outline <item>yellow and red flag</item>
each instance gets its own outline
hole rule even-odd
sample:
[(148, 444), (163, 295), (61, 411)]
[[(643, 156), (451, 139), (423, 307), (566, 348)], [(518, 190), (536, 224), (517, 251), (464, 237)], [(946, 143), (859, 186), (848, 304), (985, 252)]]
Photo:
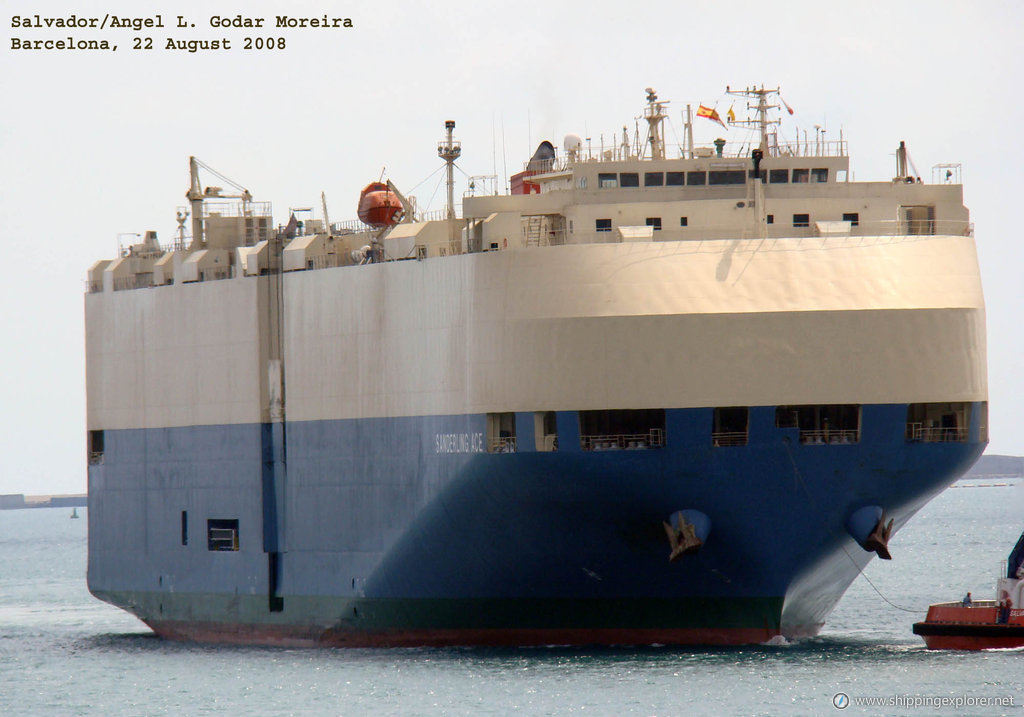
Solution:
[(700, 104), (696, 114), (699, 117), (704, 117), (717, 122), (724, 127), (728, 129), (715, 109), (707, 107)]

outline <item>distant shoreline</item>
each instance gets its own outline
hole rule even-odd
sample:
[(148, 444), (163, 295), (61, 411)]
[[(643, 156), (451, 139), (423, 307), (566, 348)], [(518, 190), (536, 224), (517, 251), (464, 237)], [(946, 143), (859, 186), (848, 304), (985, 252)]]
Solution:
[(0, 510), (8, 510), (64, 507), (87, 507), (88, 503), (87, 494), (38, 495), (28, 496), (22, 494), (0, 495)]

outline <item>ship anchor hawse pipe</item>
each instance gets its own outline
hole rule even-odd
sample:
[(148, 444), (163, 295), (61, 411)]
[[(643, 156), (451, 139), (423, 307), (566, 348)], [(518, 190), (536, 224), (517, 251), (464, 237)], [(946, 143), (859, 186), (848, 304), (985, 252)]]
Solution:
[(850, 515), (846, 523), (847, 531), (866, 552), (875, 552), (882, 559), (891, 560), (891, 555), (888, 548), (888, 543), (892, 533), (894, 520), (890, 518), (887, 522), (884, 508), (877, 505), (871, 505), (862, 507)]

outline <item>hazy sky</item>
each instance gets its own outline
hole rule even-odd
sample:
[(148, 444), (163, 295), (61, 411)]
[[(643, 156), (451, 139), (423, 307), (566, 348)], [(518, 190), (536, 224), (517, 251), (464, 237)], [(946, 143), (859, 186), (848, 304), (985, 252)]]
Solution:
[[(479, 2), (194, 1), (118, 2), (7, 0), (3, 20), (0, 222), (6, 276), (0, 283), (0, 456), (0, 494), (86, 491), (83, 303), (85, 272), (94, 260), (116, 256), (118, 234), (156, 229), (163, 243), (173, 239), (175, 207), (184, 205), (191, 154), (273, 203), (276, 221), (286, 222), (289, 207), (317, 206), (324, 190), (333, 222), (354, 217), (359, 190), (382, 172), (433, 210), (443, 206), (436, 151), (445, 120), (453, 119), (464, 150), (459, 165), (468, 176), (518, 172), (538, 141), (574, 133), (607, 143), (639, 114), (648, 85), (671, 102), (670, 143), (682, 137), (680, 113), (687, 103), (729, 105), (724, 86), (777, 85), (796, 112), (781, 128), (785, 139), (819, 124), (849, 140), (852, 173), (857, 180), (886, 180), (894, 174), (894, 148), (905, 139), (918, 172), (929, 181), (934, 164), (962, 162), (966, 202), (976, 229), (988, 311), (991, 453), (1024, 455), (1018, 407), (1024, 406), (1021, 267), (1024, 254), (1016, 196), (1024, 174), (1024, 143), (1012, 126), (1024, 114), (1019, 86), (1021, 2), (684, 2)], [(136, 17), (163, 15), (164, 29), (12, 29), (10, 16), (101, 17), (106, 13)], [(117, 51), (11, 50), (11, 38), (60, 40), (107, 39)], [(286, 12), (294, 16), (352, 18), (352, 29), (276, 29), (274, 15)], [(194, 53), (164, 49), (168, 40), (230, 39), (232, 49)], [(210, 15), (234, 17), (266, 18), (262, 30), (210, 28)], [(285, 49), (243, 50), (244, 37), (285, 38)], [(697, 142), (709, 142), (723, 131), (704, 119), (696, 123)], [(132, 50), (135, 38), (153, 38), (153, 50)], [(178, 14), (196, 28), (175, 29)]]

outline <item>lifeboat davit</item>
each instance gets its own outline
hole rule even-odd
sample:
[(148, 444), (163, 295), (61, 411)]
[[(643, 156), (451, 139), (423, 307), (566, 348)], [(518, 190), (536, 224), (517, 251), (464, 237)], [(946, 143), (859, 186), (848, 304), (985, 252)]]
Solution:
[(358, 217), (363, 223), (376, 228), (388, 227), (398, 223), (403, 212), (403, 207), (397, 195), (389, 189), (385, 183), (379, 182), (373, 182), (365, 187), (361, 193), (358, 208)]

